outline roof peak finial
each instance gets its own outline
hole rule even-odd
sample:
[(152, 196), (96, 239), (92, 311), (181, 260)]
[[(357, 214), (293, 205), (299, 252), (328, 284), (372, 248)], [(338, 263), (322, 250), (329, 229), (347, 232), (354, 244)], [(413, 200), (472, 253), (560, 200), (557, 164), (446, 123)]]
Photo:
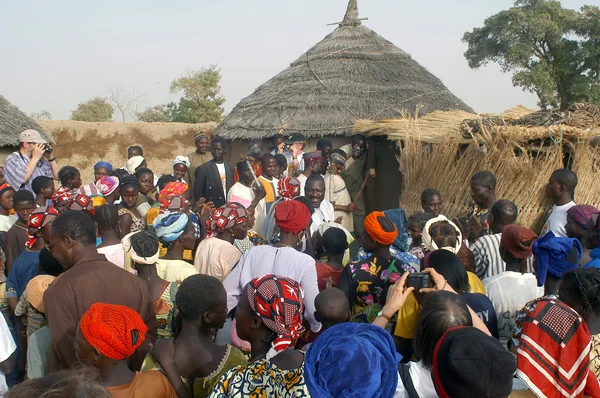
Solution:
[(361, 24), (361, 20), (358, 17), (358, 11), (357, 0), (349, 0), (349, 2), (345, 16), (343, 20), (340, 24), (340, 27), (345, 26), (356, 26)]

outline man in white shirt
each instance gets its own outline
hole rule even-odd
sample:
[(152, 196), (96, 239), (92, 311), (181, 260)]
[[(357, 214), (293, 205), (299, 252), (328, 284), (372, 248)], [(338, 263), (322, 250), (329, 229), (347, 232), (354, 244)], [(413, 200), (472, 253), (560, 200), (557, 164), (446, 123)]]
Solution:
[(195, 172), (194, 193), (194, 200), (197, 201), (201, 198), (205, 198), (207, 202), (212, 202), (216, 207), (220, 207), (226, 203), (227, 193), (233, 184), (233, 167), (227, 162), (224, 159), (227, 152), (227, 143), (222, 137), (216, 137), (211, 144), (212, 160), (197, 168)]
[(540, 236), (546, 235), (550, 230), (558, 237), (567, 237), (565, 226), (567, 222), (567, 212), (571, 207), (575, 206), (574, 197), (574, 192), (578, 182), (577, 175), (572, 171), (568, 169), (559, 169), (552, 174), (546, 187), (546, 196), (554, 201), (554, 205), (550, 212), (550, 214), (545, 223)]
[(334, 207), (329, 201), (325, 200), (325, 180), (318, 174), (313, 174), (308, 177), (305, 187), (305, 196), (311, 200), (315, 211), (312, 215), (312, 221), (310, 228), (311, 235), (318, 231), (321, 224), (333, 222), (339, 223), (342, 219), (335, 219)]
[(500, 340), (506, 348), (506, 343), (512, 336), (513, 328), (515, 324), (516, 313), (528, 302), (544, 295), (544, 287), (537, 287), (537, 280), (535, 275), (527, 270), (527, 260), (531, 258), (533, 245), (538, 235), (523, 226), (509, 225), (503, 229), (500, 250), (502, 258), (506, 264), (506, 271), (483, 280), (484, 286), (497, 315)]

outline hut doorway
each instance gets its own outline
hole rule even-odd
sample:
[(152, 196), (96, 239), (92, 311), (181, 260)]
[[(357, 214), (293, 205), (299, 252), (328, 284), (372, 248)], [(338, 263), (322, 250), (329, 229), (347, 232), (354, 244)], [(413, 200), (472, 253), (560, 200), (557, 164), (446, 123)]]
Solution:
[(374, 167), (376, 171), (375, 184), (368, 190), (367, 207), (367, 211), (380, 210), (380, 211), (398, 208), (403, 185), (403, 178), (397, 158), (400, 153), (396, 142), (387, 139), (387, 136), (375, 136), (369, 140), (372, 147), (370, 151), (373, 155)]

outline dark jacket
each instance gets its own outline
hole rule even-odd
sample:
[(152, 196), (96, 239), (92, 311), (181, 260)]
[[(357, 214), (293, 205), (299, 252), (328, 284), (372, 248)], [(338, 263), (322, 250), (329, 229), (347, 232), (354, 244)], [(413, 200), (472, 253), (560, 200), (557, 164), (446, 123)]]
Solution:
[(196, 169), (194, 183), (194, 198), (196, 202), (201, 198), (205, 198), (207, 202), (213, 202), (216, 208), (226, 204), (227, 191), (233, 186), (233, 167), (228, 163), (224, 161), (226, 176), (226, 190), (224, 193), (218, 168), (214, 160), (211, 160)]

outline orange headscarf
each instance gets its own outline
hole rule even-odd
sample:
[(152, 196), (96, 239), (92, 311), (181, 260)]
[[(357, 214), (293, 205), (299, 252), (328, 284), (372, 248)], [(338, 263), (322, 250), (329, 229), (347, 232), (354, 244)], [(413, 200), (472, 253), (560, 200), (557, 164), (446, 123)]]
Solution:
[(397, 236), (397, 231), (395, 225), (393, 231), (389, 232), (385, 231), (382, 227), (378, 219), (380, 217), (386, 217), (384, 213), (377, 211), (370, 213), (365, 219), (364, 222), (364, 226), (367, 233), (378, 243), (385, 245), (391, 245), (395, 240)]
[[(94, 303), (81, 319), (79, 327), (88, 343), (107, 357), (116, 360), (122, 360), (132, 355), (143, 342), (148, 329), (141, 317), (138, 313), (126, 306), (101, 303)], [(137, 331), (137, 338), (134, 343), (132, 332)]]

